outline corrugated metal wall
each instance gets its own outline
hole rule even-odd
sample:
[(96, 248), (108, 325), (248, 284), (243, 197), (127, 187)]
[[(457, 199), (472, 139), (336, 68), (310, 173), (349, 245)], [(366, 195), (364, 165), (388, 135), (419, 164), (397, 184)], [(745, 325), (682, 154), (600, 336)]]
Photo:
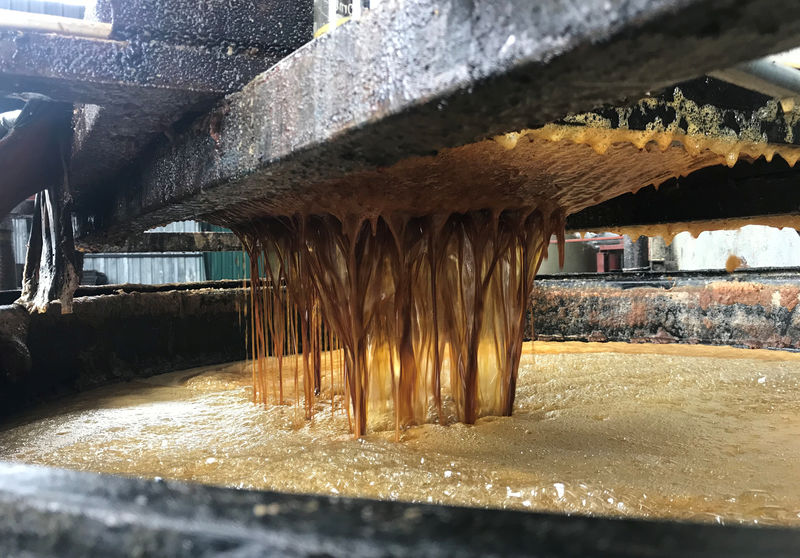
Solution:
[[(241, 252), (186, 252), (182, 253), (140, 253), (84, 254), (84, 271), (102, 274), (107, 284), (156, 284), (194, 282), (209, 280), (249, 278), (249, 259)], [(13, 221), (13, 246), (19, 277), (24, 266), (31, 225), (31, 216), (14, 216)], [(209, 231), (226, 232), (227, 229), (191, 221), (183, 221), (156, 228), (148, 232), (196, 232)], [(95, 278), (95, 274), (88, 273), (87, 277), (90, 282)]]
[[(104, 275), (108, 284), (122, 284), (126, 283), (143, 284), (160, 284), (204, 281), (208, 279), (203, 253), (199, 252), (168, 253), (155, 253), (84, 254), (84, 271), (95, 271)], [(154, 229), (148, 232), (201, 232), (201, 225), (194, 221), (182, 221)]]
[(249, 257), (241, 252), (210, 252), (204, 254), (207, 276), (209, 280), (236, 279), (249, 279)]
[[(211, 280), (234, 279), (249, 279), (249, 257), (241, 251), (236, 252), (209, 252), (204, 254), (207, 278)], [(230, 230), (220, 226), (207, 224), (201, 224), (204, 231), (213, 232), (230, 232)]]
[(154, 228), (147, 231), (147, 232), (160, 233), (185, 233), (202, 232), (203, 228), (202, 224), (196, 221), (187, 220), (187, 221), (174, 222), (164, 226)]
[(107, 284), (122, 284), (126, 283), (141, 284), (156, 284), (194, 282), (206, 280), (205, 269), (202, 254), (194, 253), (174, 253), (167, 255), (152, 253), (142, 253), (140, 254), (85, 254), (84, 259), (84, 270), (92, 270), (105, 275)]

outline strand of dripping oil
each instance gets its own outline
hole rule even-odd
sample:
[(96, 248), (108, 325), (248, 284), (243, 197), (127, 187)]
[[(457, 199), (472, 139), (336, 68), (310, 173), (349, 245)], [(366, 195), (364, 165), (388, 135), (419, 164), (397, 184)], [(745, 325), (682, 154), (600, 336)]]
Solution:
[[(403, 426), (454, 419), (468, 424), (485, 415), (511, 415), (528, 304), (535, 274), (547, 252), (552, 233), (557, 235), (560, 261), (564, 256), (564, 216), (561, 211), (530, 208), (421, 217), (389, 216), (369, 220), (321, 215), (269, 217), (231, 227), (241, 240), (250, 263), (249, 316), (254, 402), (285, 404), (284, 374), (286, 359), (294, 359), (294, 404), (299, 405), (301, 387), (305, 419), (313, 418), (317, 399), (328, 393), (335, 411), (336, 376), (350, 430), (358, 437), (390, 416), (397, 434)], [(446, 418), (442, 400), (450, 402), (453, 415)], [(324, 352), (327, 356), (328, 375), (323, 372)]]

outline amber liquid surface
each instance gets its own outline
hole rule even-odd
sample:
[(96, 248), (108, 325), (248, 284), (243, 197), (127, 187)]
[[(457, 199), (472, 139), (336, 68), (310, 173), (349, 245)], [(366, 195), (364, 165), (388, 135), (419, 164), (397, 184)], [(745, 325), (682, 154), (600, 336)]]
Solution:
[(182, 480), (243, 488), (341, 495), (458, 505), (718, 522), (800, 525), (800, 355), (717, 347), (538, 342), (524, 345), (514, 416), (479, 419), (475, 425), (458, 424), (452, 402), (444, 401), (448, 425), (427, 424), (402, 430), (396, 443), (392, 417), (386, 417), (385, 427), (355, 440), (348, 429), (342, 394), (317, 403), (312, 421), (305, 420), (303, 405), (292, 405), (293, 393), (288, 391), (285, 405), (253, 405), (251, 374), (246, 363), (196, 369), (98, 389), (43, 407), (5, 427), (0, 434), (0, 459), (102, 472)]

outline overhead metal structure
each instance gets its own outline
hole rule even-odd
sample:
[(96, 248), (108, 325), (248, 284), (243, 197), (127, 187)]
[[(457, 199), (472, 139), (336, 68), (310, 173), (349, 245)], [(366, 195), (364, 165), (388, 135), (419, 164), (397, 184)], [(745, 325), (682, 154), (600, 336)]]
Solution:
[[(112, 22), (109, 41), (32, 32), (0, 32), (0, 92), (32, 91), (83, 105), (75, 114), (71, 177), (80, 232), (106, 243), (169, 221), (245, 209), (255, 200), (279, 213), (314, 207), (314, 199), (337, 193), (326, 189), (360, 174), (363, 188), (392, 194), (384, 172), (412, 160), (421, 169), (443, 150), (470, 144), (494, 135), (536, 126), (603, 105), (628, 103), (677, 82), (795, 46), (800, 32), (800, 6), (775, 10), (767, 1), (643, 0), (624, 2), (551, 0), (534, 5), (521, 0), (489, 4), (420, 0), (413, 2), (387, 2), (359, 21), (354, 21), (297, 50), (311, 36), (310, 3), (250, 2), (231, 10), (225, 2), (213, 2), (202, 14), (175, 2), (101, 2), (88, 17)], [(418, 195), (412, 189), (395, 195)]]
[[(792, 47), (797, 41), (800, 16), (792, 7), (779, 16), (763, 2), (653, 1), (616, 3), (551, 1), (536, 4), (513, 1), (480, 6), (448, 1), (388, 2), (365, 18), (342, 27), (296, 51), (178, 133), (154, 143), (148, 153), (115, 182), (108, 200), (80, 212), (81, 234), (118, 236), (183, 217), (245, 210), (250, 202), (263, 202), (277, 214), (314, 208), (314, 199), (337, 194), (337, 184), (359, 176), (364, 189), (391, 196), (394, 188), (384, 171), (406, 160), (422, 169), (427, 162), (435, 164), (437, 153), (506, 132), (535, 127), (578, 111), (635, 100), (677, 82), (752, 58)], [(501, 184), (484, 184), (487, 191), (503, 189)], [(413, 187), (394, 196), (415, 196)], [(360, 192), (344, 189), (340, 195), (351, 197)], [(403, 178), (405, 167), (388, 177)]]

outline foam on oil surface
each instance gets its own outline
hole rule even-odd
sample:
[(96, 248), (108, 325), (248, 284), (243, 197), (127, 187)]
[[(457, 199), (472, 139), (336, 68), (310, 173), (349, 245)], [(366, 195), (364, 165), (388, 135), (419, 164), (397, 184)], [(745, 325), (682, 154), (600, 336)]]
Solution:
[[(538, 342), (535, 371), (531, 344), (526, 344), (522, 360), (515, 413), (512, 417), (480, 419), (476, 425), (429, 425), (403, 430), (398, 444), (391, 429), (352, 439), (339, 400), (333, 417), (329, 404), (319, 404), (312, 422), (304, 421), (302, 407), (287, 404), (264, 409), (251, 403), (251, 377), (246, 365), (237, 364), (164, 375), (147, 380), (95, 390), (41, 409), (0, 434), (0, 459), (149, 477), (155, 476), (230, 486), (455, 504), (625, 516), (662, 517), (721, 522), (800, 524), (800, 483), (796, 482), (800, 447), (800, 357), (789, 353), (692, 346), (658, 346)], [(455, 419), (451, 402), (444, 401), (451, 422)]]

